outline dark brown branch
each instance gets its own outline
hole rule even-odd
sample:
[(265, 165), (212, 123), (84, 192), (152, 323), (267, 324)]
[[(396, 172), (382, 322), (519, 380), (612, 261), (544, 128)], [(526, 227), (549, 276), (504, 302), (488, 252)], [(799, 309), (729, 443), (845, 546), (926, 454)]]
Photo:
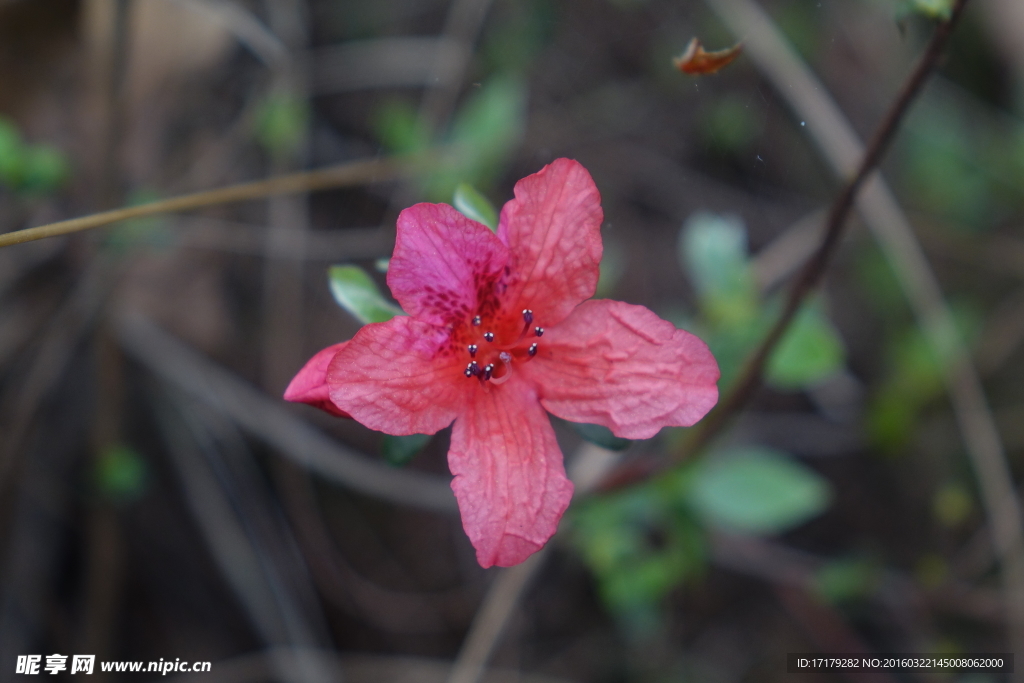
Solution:
[(928, 78), (937, 67), (953, 30), (962, 12), (967, 0), (955, 0), (949, 19), (938, 24), (926, 50), (871, 140), (857, 173), (844, 187), (829, 211), (824, 238), (815, 253), (811, 256), (790, 288), (782, 313), (759, 347), (748, 359), (731, 392), (700, 425), (677, 457), (685, 459), (707, 444), (750, 399), (760, 385), (764, 365), (791, 323), (796, 313), (809, 294), (817, 287), (841, 239), (846, 222), (859, 190), (874, 171), (888, 149), (900, 124)]
[[(955, 0), (949, 19), (938, 24), (924, 53), (872, 138), (856, 174), (846, 184), (830, 208), (823, 240), (815, 252), (807, 261), (789, 290), (782, 313), (760, 345), (748, 358), (731, 391), (695, 429), (680, 451), (674, 455), (671, 462), (679, 462), (695, 454), (723, 430), (731, 419), (741, 410), (759, 388), (764, 365), (788, 328), (802, 304), (819, 283), (841, 239), (846, 222), (859, 191), (880, 163), (902, 121), (927, 79), (937, 67), (953, 30), (968, 0)], [(631, 469), (614, 472), (601, 488), (605, 490), (620, 487), (653, 475), (665, 465), (642, 462), (630, 464)]]

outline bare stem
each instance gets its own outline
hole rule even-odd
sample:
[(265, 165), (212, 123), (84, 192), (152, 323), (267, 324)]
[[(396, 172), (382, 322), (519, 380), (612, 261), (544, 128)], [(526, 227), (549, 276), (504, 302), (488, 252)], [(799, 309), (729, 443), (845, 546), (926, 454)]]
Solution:
[(301, 172), (194, 193), (98, 213), (8, 233), (0, 235), (0, 248), (35, 240), (78, 232), (124, 220), (171, 212), (183, 211), (216, 205), (264, 198), (269, 196), (313, 191), (390, 180), (408, 173), (415, 167), (412, 159), (377, 158), (345, 163), (318, 170)]

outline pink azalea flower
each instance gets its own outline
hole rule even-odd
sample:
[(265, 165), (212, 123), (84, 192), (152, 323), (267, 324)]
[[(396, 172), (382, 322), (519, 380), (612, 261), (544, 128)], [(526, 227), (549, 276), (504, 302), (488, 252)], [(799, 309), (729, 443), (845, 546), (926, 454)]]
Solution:
[(298, 373), (285, 393), (285, 399), (310, 403), (391, 435), (432, 434), (453, 423), (449, 463), (465, 530), (483, 567), (516, 565), (543, 546), (554, 532), (574, 489), (564, 474), (563, 459), (546, 411), (569, 421), (604, 425), (620, 438), (651, 438), (664, 426), (691, 426), (716, 404), (719, 368), (704, 342), (664, 321), (645, 307), (607, 300), (588, 300), (595, 292), (602, 252), (600, 195), (589, 173), (574, 160), (560, 159), (515, 184), (515, 198), (504, 205), (497, 234), (445, 204), (418, 204), (401, 212), (387, 280), (394, 297), (409, 315), (363, 327), (351, 340), (321, 351)]

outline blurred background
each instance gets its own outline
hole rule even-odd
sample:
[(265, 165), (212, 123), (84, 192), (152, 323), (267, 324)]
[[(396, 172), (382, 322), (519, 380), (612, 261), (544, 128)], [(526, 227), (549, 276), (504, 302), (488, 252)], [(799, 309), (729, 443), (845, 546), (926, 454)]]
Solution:
[[(721, 366), (723, 391), (778, 312), (785, 284), (816, 244), (826, 208), (898, 90), (948, 4), (942, 0), (244, 0), (0, 0), (0, 232), (293, 171), (445, 147), (450, 153), (418, 174), (397, 179), (372, 171), (345, 188), (272, 197), (141, 219), (0, 251), (0, 677), (13, 679), (18, 654), (95, 654), (98, 660), (211, 660), (211, 673), (175, 676), (198, 681), (782, 681), (788, 652), (1012, 652), (1014, 611), (1004, 595), (1024, 583), (999, 556), (1019, 538), (1019, 508), (1000, 508), (1024, 462), (1024, 6), (1017, 0), (973, 0), (941, 67), (911, 112), (883, 166), (886, 184), (863, 201), (828, 276), (768, 362), (765, 385), (731, 427), (696, 457), (660, 476), (610, 493), (577, 497), (548, 553), (520, 573), (479, 569), (447, 491), (447, 430), (431, 438), (393, 439), (277, 397), (313, 352), (350, 337), (373, 312), (338, 306), (354, 291), (381, 297), (397, 211), (420, 200), (450, 202), (462, 182), (462, 208), (502, 206), (516, 181), (561, 156), (576, 158), (592, 173), (603, 197), (605, 254), (598, 295), (644, 305), (709, 342)], [(665, 462), (685, 444), (687, 429), (667, 429), (651, 441), (627, 443), (591, 427), (553, 421), (570, 468), (581, 477), (612, 463)], [(712, 51), (746, 40), (744, 55), (714, 76), (685, 76), (671, 65), (694, 35)], [(807, 681), (1001, 681), (1006, 674), (801, 673)], [(807, 91), (838, 109), (809, 108), (793, 94)], [(96, 672), (96, 678), (156, 676)]]

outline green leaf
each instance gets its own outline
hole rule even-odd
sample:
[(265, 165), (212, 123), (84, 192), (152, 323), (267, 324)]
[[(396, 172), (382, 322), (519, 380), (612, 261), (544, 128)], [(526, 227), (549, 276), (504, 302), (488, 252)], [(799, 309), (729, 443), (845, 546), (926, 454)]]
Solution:
[(139, 498), (144, 491), (147, 475), (146, 463), (137, 452), (127, 446), (119, 445), (107, 449), (100, 456), (96, 465), (95, 475), (98, 488), (101, 494), (117, 501), (125, 502)]
[(566, 422), (580, 437), (589, 442), (610, 450), (619, 451), (628, 449), (633, 444), (631, 440), (615, 436), (610, 429), (602, 425)]
[(493, 232), (497, 232), (498, 222), (498, 214), (495, 208), (485, 196), (468, 183), (460, 183), (456, 188), (453, 200), (454, 207), (465, 216), (486, 226)]
[(769, 359), (765, 375), (768, 382), (780, 389), (799, 389), (818, 383), (840, 369), (845, 361), (845, 352), (838, 333), (816, 305), (806, 305), (798, 313)]
[(403, 436), (384, 435), (381, 446), (381, 453), (388, 464), (395, 467), (402, 467), (409, 463), (428, 443), (432, 439), (432, 435), (415, 434)]
[(356, 266), (331, 266), (328, 271), (330, 289), (335, 301), (363, 324), (387, 321), (397, 315), (405, 315), (401, 309), (384, 298), (373, 279), (362, 269)]
[(775, 534), (794, 527), (821, 513), (827, 506), (831, 497), (829, 485), (819, 475), (782, 453), (758, 446), (737, 449), (705, 460), (699, 464), (689, 484), (688, 499), (697, 511), (710, 521), (736, 531), (757, 534)]

